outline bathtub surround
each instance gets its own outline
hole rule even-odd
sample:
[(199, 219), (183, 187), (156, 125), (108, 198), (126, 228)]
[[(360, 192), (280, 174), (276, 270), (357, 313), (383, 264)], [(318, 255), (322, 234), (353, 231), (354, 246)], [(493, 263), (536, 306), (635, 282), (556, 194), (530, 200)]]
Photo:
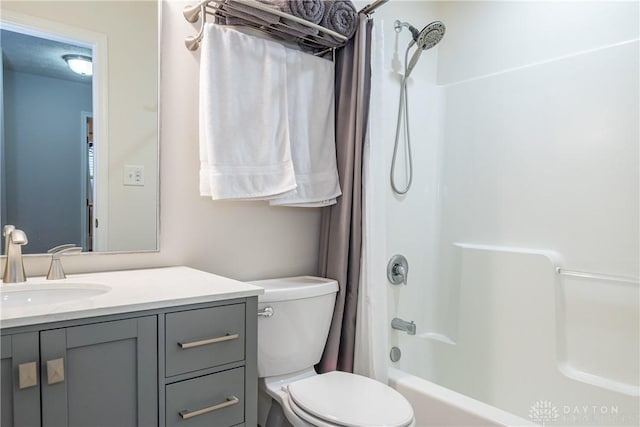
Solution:
[[(421, 166), (415, 170), (414, 187), (404, 199), (394, 196), (385, 182), (387, 200), (374, 208), (387, 211), (387, 259), (398, 252), (406, 256), (412, 269), (407, 286), (388, 287), (389, 321), (396, 316), (417, 322), (416, 337), (392, 331), (389, 344), (401, 348), (403, 357), (392, 366), (530, 420), (539, 400), (547, 400), (559, 413), (558, 425), (638, 425), (638, 282), (626, 283), (604, 279), (605, 274), (638, 278), (638, 116), (638, 3), (630, 2), (392, 2), (375, 13), (376, 28), (384, 31), (385, 41), (382, 89), (387, 99), (398, 99), (401, 47), (409, 35), (393, 33), (393, 20), (443, 20), (448, 31), (432, 58), (423, 54), (410, 79), (414, 158)], [(381, 115), (372, 115), (372, 123), (381, 122), (381, 131), (372, 133), (372, 146), (383, 152), (387, 172), (391, 161), (396, 105), (381, 103)], [(618, 414), (573, 413), (579, 405), (615, 406)], [(598, 279), (557, 274), (557, 267), (600, 274)], [(417, 410), (417, 424), (428, 425), (434, 419)], [(416, 395), (414, 407), (426, 407), (429, 397)]]
[(352, 372), (353, 368), (358, 291), (360, 275), (362, 226), (362, 159), (363, 147), (368, 136), (367, 129), (369, 117), (371, 42), (372, 23), (366, 15), (360, 15), (358, 29), (354, 38), (336, 55), (336, 139), (338, 170), (343, 194), (332, 207), (323, 209), (320, 242), (319, 271), (321, 276), (336, 279), (340, 287), (338, 292), (328, 339), (322, 359), (318, 366), (321, 372), (337, 370)]

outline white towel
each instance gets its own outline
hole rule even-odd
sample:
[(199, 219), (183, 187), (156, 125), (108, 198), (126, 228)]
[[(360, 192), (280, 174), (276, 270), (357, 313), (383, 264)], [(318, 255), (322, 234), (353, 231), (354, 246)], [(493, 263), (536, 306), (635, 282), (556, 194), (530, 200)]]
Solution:
[(297, 188), (292, 192), (275, 199), (270, 200), (270, 204), (303, 207), (327, 206), (335, 203), (335, 198), (341, 194), (336, 163), (335, 140), (334, 81), (334, 64), (330, 61), (296, 50), (286, 49), (287, 63), (287, 77), (290, 84), (288, 92), (288, 112), (291, 146)]
[(215, 199), (267, 199), (284, 194), (296, 188), (296, 184), (289, 143), (290, 138), (287, 120), (287, 78), (285, 49), (281, 44), (241, 33), (231, 28), (208, 23), (205, 27), (201, 48), (200, 85), (200, 194)]

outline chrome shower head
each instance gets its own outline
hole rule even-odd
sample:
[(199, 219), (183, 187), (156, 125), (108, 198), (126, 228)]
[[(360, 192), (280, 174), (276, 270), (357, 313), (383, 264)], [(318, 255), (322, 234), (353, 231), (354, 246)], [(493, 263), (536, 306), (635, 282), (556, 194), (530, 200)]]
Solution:
[(399, 33), (404, 28), (408, 28), (412, 35), (412, 39), (407, 49), (411, 48), (412, 46), (417, 45), (417, 49), (414, 53), (409, 63), (406, 68), (405, 78), (407, 78), (417, 63), (418, 60), (424, 50), (427, 50), (433, 47), (441, 41), (445, 33), (446, 29), (445, 25), (440, 21), (435, 21), (429, 24), (419, 31), (409, 23), (403, 22), (396, 20), (394, 24), (395, 31)]
[(434, 21), (426, 26), (419, 32), (418, 37), (414, 36), (414, 42), (418, 45), (418, 49), (427, 50), (433, 47), (441, 41), (444, 36), (446, 29), (445, 25), (439, 21)]
[(419, 49), (426, 50), (431, 48), (441, 41), (445, 33), (446, 29), (445, 25), (440, 21), (435, 21), (427, 25), (420, 31), (409, 23), (396, 20), (394, 23), (394, 30), (399, 33), (403, 28), (407, 28), (411, 32), (413, 40), (410, 43), (410, 47), (417, 43)]

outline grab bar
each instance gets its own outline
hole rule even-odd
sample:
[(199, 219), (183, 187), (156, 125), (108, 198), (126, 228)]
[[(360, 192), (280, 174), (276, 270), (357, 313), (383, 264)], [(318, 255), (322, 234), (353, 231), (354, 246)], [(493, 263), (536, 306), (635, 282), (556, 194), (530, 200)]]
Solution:
[(564, 276), (608, 281), (613, 282), (631, 284), (640, 285), (640, 279), (626, 276), (620, 276), (604, 274), (565, 269), (557, 266), (556, 270), (557, 274)]

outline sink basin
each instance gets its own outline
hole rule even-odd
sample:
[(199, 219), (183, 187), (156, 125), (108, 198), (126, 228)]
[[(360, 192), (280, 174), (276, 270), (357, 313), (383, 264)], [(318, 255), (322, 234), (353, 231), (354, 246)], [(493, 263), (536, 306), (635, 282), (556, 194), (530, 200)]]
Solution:
[(111, 289), (109, 286), (99, 284), (70, 282), (66, 283), (34, 283), (20, 284), (2, 285), (1, 292), (1, 305), (2, 309), (8, 309), (29, 306), (45, 305), (61, 303), (82, 299), (94, 297), (107, 292)]

